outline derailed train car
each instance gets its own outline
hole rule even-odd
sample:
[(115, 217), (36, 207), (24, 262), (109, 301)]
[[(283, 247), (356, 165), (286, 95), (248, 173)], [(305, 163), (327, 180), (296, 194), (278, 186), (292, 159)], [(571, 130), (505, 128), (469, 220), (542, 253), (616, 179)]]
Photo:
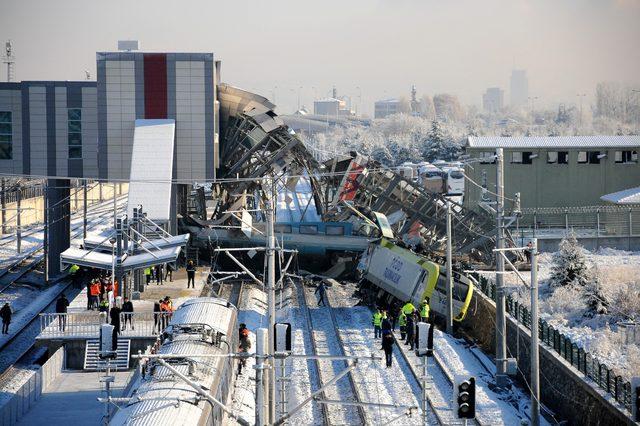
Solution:
[[(400, 304), (410, 301), (417, 307), (426, 299), (430, 306), (431, 312), (444, 317), (446, 313), (446, 306), (447, 272), (444, 266), (429, 260), (406, 249), (397, 246), (385, 238), (378, 243), (371, 244), (363, 258), (359, 267), (364, 279), (375, 287), (374, 292), (377, 300), (381, 297), (388, 305)], [(473, 295), (474, 285), (472, 280), (466, 276), (453, 271), (453, 297), (454, 321), (460, 322), (464, 319)]]
[[(235, 370), (235, 362), (233, 358), (223, 357), (203, 357), (198, 355), (226, 354), (233, 351), (237, 346), (237, 310), (225, 300), (214, 298), (196, 298), (184, 302), (175, 312), (162, 337), (163, 341), (158, 350), (158, 354), (179, 354), (185, 357), (165, 359), (166, 363), (196, 383), (224, 404), (227, 402)], [(198, 425), (217, 425), (222, 424), (224, 414), (221, 409), (199, 396), (194, 389), (158, 362), (150, 359), (144, 367), (144, 374), (136, 379), (128, 396), (131, 400), (116, 412), (109, 425), (152, 425), (156, 426), (181, 424)]]

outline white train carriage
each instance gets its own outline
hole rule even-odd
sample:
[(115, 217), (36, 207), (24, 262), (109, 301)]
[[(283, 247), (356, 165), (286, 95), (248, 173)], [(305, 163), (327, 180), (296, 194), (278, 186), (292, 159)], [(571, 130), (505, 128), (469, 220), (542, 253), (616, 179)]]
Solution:
[[(175, 312), (163, 334), (163, 341), (157, 354), (182, 354), (185, 357), (166, 359), (166, 363), (199, 385), (223, 403), (227, 402), (235, 368), (235, 362), (232, 358), (222, 357), (207, 358), (197, 355), (226, 354), (233, 351), (237, 346), (237, 313), (236, 308), (223, 299), (211, 298), (197, 298), (186, 301)], [(160, 426), (165, 425), (218, 425), (222, 424), (224, 414), (221, 409), (200, 396), (193, 388), (171, 372), (168, 368), (151, 359), (144, 367), (144, 374), (134, 378), (134, 382), (128, 395), (130, 401), (117, 411), (111, 420), (110, 425)]]

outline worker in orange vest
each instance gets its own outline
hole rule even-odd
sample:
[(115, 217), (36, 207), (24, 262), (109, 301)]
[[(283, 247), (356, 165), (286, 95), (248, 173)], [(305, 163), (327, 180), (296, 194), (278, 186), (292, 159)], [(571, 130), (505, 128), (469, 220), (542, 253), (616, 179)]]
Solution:
[(96, 309), (98, 308), (99, 298), (101, 291), (100, 286), (100, 282), (99, 284), (98, 280), (94, 280), (91, 285), (90, 288), (90, 296), (89, 294), (90, 302), (90, 308), (91, 310)]

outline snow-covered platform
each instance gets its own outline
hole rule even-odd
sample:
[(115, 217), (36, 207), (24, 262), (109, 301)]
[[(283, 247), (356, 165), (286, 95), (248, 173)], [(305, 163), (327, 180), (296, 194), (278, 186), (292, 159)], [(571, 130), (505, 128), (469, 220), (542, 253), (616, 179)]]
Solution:
[[(99, 381), (104, 372), (63, 371), (43, 393), (41, 398), (25, 416), (21, 418), (18, 424), (31, 425), (66, 425), (71, 423), (75, 426), (101, 424), (103, 412), (103, 405), (97, 401), (97, 397), (104, 397), (104, 384)], [(115, 381), (111, 384), (112, 396), (119, 396), (127, 384), (130, 373), (129, 371), (111, 373), (115, 376)]]

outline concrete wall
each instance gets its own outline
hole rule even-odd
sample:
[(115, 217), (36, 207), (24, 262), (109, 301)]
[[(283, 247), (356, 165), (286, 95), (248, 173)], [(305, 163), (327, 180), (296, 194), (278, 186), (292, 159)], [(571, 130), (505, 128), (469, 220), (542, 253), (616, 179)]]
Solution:
[(31, 375), (27, 381), (14, 392), (14, 396), (7, 400), (0, 408), (0, 423), (7, 426), (16, 424), (24, 414), (26, 414), (29, 410), (59, 375), (63, 369), (64, 353), (63, 349), (58, 349), (54, 353), (42, 366)]
[[(560, 357), (544, 344), (540, 344), (540, 385), (542, 402), (553, 411), (557, 420), (566, 420), (573, 425), (632, 425), (633, 423), (621, 406), (605, 393), (596, 387), (594, 383)], [(496, 312), (495, 303), (476, 290), (468, 314), (462, 325), (462, 331), (476, 341), (487, 354), (495, 354), (495, 318)], [(527, 376), (518, 375), (518, 380), (524, 385), (525, 378), (529, 382), (530, 360), (530, 335), (528, 330), (508, 315), (507, 328), (507, 336), (508, 356), (517, 357), (519, 369)]]
[[(640, 147), (627, 148), (557, 148), (553, 151), (568, 151), (569, 155), (568, 164), (547, 164), (547, 153), (551, 149), (504, 149), (504, 169), (505, 195), (512, 199), (517, 191), (521, 193), (521, 208), (561, 207), (599, 205), (605, 204), (599, 197), (607, 194), (637, 186), (640, 181), (640, 163), (624, 164), (615, 163), (615, 151), (632, 150), (640, 151)], [(495, 192), (496, 165), (473, 162), (472, 167), (466, 167), (465, 173), (478, 184), (482, 183), (482, 172), (486, 172), (488, 189)], [(599, 164), (581, 164), (577, 163), (579, 151), (598, 151), (608, 154)], [(474, 185), (466, 184), (464, 204), (472, 209), (481, 198), (481, 189)], [(539, 157), (532, 159), (532, 164), (515, 164), (510, 161), (514, 151), (523, 152), (532, 152)], [(483, 153), (495, 152), (495, 150), (485, 149), (467, 148), (466, 152), (473, 158), (478, 157)]]

